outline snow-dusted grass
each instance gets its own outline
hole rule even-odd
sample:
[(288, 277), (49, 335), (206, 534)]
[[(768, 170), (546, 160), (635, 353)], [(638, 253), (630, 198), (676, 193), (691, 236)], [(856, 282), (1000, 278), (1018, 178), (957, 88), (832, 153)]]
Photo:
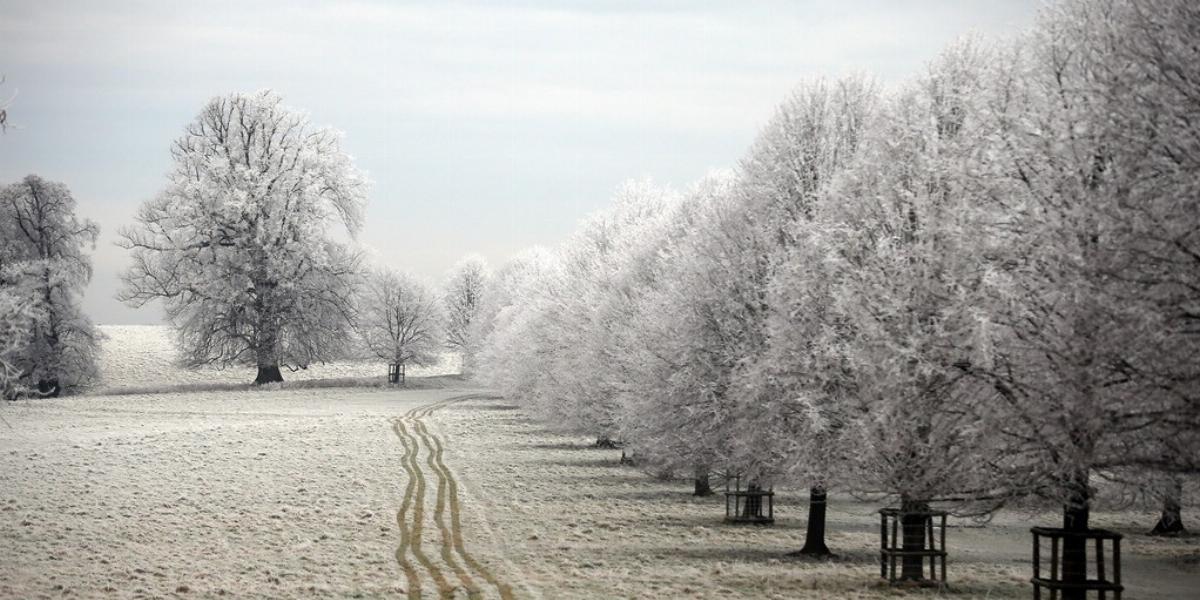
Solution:
[[(803, 546), (806, 493), (782, 489), (776, 499), (777, 524), (773, 527), (731, 526), (723, 523), (723, 497), (693, 498), (689, 481), (658, 481), (636, 469), (619, 465), (620, 451), (590, 448), (591, 440), (550, 434), (505, 403), (473, 401), (444, 408), (431, 417), (449, 441), (447, 462), (456, 468), (474, 497), (467, 502), (486, 510), (502, 546), (494, 550), (509, 558), (531, 588), (541, 590), (546, 598), (890, 598), (900, 596), (936, 596), (936, 591), (899, 591), (880, 584), (878, 566), (878, 507), (841, 496), (831, 497), (829, 545), (841, 557), (832, 561), (809, 561), (785, 556)], [(1055, 525), (1061, 517), (1055, 514), (1004, 512), (984, 527), (965, 519), (948, 532), (950, 596), (966, 598), (1030, 598), (1031, 524)], [(1161, 539), (1142, 535), (1155, 521), (1154, 513), (1094, 513), (1095, 524), (1125, 533), (1123, 571), (1130, 598), (1186, 598), (1200, 588), (1200, 539)], [(1196, 524), (1194, 513), (1184, 516)]]
[[(468, 390), (292, 389), (146, 395), (98, 396), (0, 402), (0, 488), (0, 598), (303, 597), (403, 597), (409, 584), (394, 556), (401, 539), (396, 518), (408, 481), (393, 420), (412, 409)], [(934, 590), (897, 591), (877, 583), (877, 507), (835, 495), (830, 516), (830, 546), (842, 556), (836, 561), (808, 562), (784, 556), (803, 545), (804, 497), (780, 489), (775, 528), (735, 527), (722, 524), (722, 498), (693, 499), (687, 481), (658, 481), (618, 462), (620, 451), (589, 449), (589, 441), (547, 433), (504, 400), (471, 400), (442, 407), (421, 419), (445, 447), (444, 463), (457, 481), (466, 549), (521, 598), (883, 598), (938, 595)], [(1029, 598), (1029, 525), (1056, 522), (1054, 514), (1003, 513), (989, 526), (952, 529), (949, 595), (962, 598)], [(1124, 572), (1131, 598), (1184, 598), (1200, 587), (1200, 538), (1159, 540), (1140, 534), (1154, 521), (1151, 513), (1095, 514), (1096, 524), (1125, 532)], [(433, 500), (438, 478), (426, 470), (425, 552), (455, 583), (441, 557)], [(429, 455), (423, 450), (417, 462), (424, 470)]]
[(0, 413), (12, 428), (0, 427), (0, 598), (62, 597), (123, 598), (179, 596), (302, 597), (399, 596), (402, 582), (393, 554), (397, 545), (395, 516), (404, 480), (398, 465), (402, 451), (390, 427), (390, 417), (446, 395), (437, 391), (292, 390), (146, 396), (84, 397), (4, 403)]
[[(99, 359), (101, 380), (93, 391), (100, 394), (145, 391), (167, 391), (207, 389), (224, 389), (252, 384), (256, 370), (250, 367), (188, 369), (177, 365), (178, 354), (169, 328), (165, 326), (137, 325), (104, 325), (99, 328), (105, 335)], [(375, 361), (343, 362), (314, 365), (294, 372), (283, 371), (286, 382), (334, 379), (360, 384), (366, 381), (385, 382), (387, 370), (385, 363)], [(446, 353), (439, 364), (431, 367), (410, 367), (405, 371), (409, 377), (425, 377), (458, 373), (460, 364), (456, 354)]]

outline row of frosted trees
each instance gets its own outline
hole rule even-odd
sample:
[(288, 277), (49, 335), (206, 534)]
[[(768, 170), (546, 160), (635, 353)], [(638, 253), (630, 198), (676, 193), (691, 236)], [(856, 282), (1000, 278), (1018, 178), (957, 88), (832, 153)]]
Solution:
[[(826, 490), (886, 494), (911, 513), (945, 502), (964, 512), (989, 512), (1016, 498), (1044, 498), (1062, 506), (1064, 530), (1085, 532), (1099, 479), (1144, 481), (1131, 473), (1163, 473), (1178, 518), (1178, 478), (1200, 467), (1200, 101), (1200, 7), (1188, 1), (1078, 0), (1046, 8), (1035, 29), (1004, 45), (958, 42), (932, 61), (925, 73), (888, 92), (863, 77), (803, 84), (785, 100), (736, 169), (711, 174), (681, 194), (640, 181), (622, 187), (610, 208), (589, 218), (559, 250), (531, 250), (496, 271), (481, 327), (483, 372), (504, 392), (562, 428), (621, 443), (633, 457), (656, 468), (693, 472), (700, 482), (714, 472), (805, 486), (822, 508)], [(1063, 556), (1066, 580), (1086, 578), (1082, 542), (1068, 536)], [(807, 552), (828, 552), (816, 523), (811, 519)], [(920, 579), (920, 564), (905, 563), (905, 576)]]

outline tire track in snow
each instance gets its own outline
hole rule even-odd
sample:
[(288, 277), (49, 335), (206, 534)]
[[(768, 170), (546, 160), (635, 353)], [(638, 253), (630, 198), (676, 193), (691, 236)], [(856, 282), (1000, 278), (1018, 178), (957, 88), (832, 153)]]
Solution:
[[(426, 483), (417, 460), (419, 445), (415, 437), (409, 433), (402, 420), (396, 420), (394, 424), (394, 430), (406, 449), (402, 462), (408, 477), (408, 487), (414, 489), (412, 506), (403, 503), (397, 514), (397, 522), (401, 530), (402, 542), (396, 553), (402, 567), (411, 567), (407, 560), (405, 551), (410, 551), (434, 581), (442, 598), (452, 598), (453, 590), (438, 567), (427, 557), (422, 548), (422, 538), (424, 515), (424, 500)], [(406, 575), (409, 580), (409, 597), (421, 598), (421, 585), (419, 577), (414, 577), (415, 569), (411, 574), (406, 568)], [(408, 517), (408, 510), (412, 508), (411, 522)], [(409, 498), (406, 489), (406, 499)]]
[[(449, 503), (453, 544), (461, 557), (470, 567), (498, 590), (502, 599), (509, 600), (513, 598), (511, 586), (502, 582), (466, 551), (462, 536), (462, 531), (460, 519), (460, 506), (457, 489), (457, 483), (443, 461), (443, 447), (440, 439), (434, 435), (429, 434), (436, 451), (434, 455), (437, 464), (445, 475), (449, 491)], [(419, 428), (424, 432), (426, 432), (424, 424), (418, 423)]]
[(474, 579), (470, 576), (454, 557), (456, 548), (453, 543), (454, 535), (446, 524), (445, 514), (448, 502), (446, 496), (447, 486), (447, 477), (435, 460), (435, 454), (427, 431), (422, 422), (413, 420), (412, 425), (427, 451), (427, 464), (437, 477), (436, 507), (434, 511), (434, 520), (441, 535), (441, 555), (443, 560), (456, 574), (466, 590), (469, 598), (474, 599), (482, 598), (482, 592), (475, 583)]
[[(459, 401), (489, 397), (477, 395), (467, 395), (448, 398), (412, 409), (394, 421), (394, 429), (405, 448), (405, 469), (409, 476), (410, 488), (416, 481), (416, 501), (411, 524), (406, 519), (409, 496), (406, 489), (405, 500), (397, 517), (401, 530), (401, 545), (395, 554), (409, 581), (409, 598), (420, 597), (419, 578), (408, 559), (406, 551), (410, 549), (438, 584), (440, 595), (444, 598), (452, 597), (454, 589), (449, 587), (439, 569), (422, 556), (420, 534), (424, 512), (424, 474), (417, 458), (422, 449), (427, 453), (426, 464), (438, 479), (433, 515), (441, 536), (441, 558), (455, 573), (470, 599), (483, 598), (483, 592), (463, 564), (497, 590), (502, 600), (514, 598), (510, 584), (505, 584), (468, 552), (463, 541), (458, 483), (444, 461), (444, 447), (440, 438), (428, 430), (420, 420), (440, 408)], [(411, 426), (413, 434), (405, 427), (406, 423)], [(449, 522), (444, 518), (449, 511)]]
[(421, 588), (420, 579), (416, 569), (406, 555), (411, 544), (411, 533), (405, 518), (414, 498), (416, 479), (409, 468), (408, 457), (413, 452), (410, 448), (409, 440), (400, 429), (403, 425), (397, 420), (393, 424), (393, 430), (401, 442), (404, 448), (402, 463), (408, 475), (404, 497), (396, 518), (400, 532), (401, 542), (395, 554), (396, 558), (404, 572), (409, 584), (407, 588), (407, 595), (410, 600), (419, 600), (421, 596)]

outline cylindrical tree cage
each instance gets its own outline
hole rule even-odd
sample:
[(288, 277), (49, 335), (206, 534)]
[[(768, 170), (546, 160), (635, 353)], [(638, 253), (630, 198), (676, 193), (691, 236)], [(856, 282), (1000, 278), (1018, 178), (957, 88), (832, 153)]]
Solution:
[(741, 486), (741, 476), (733, 477), (734, 487), (730, 489), (730, 478), (725, 480), (725, 521), (730, 523), (741, 524), (769, 525), (774, 523), (773, 499), (774, 493), (772, 488), (764, 489), (759, 481), (752, 481), (748, 483), (744, 491)]
[[(1083, 531), (1074, 531), (1058, 528), (1033, 527), (1031, 531), (1033, 535), (1033, 575), (1031, 582), (1034, 588), (1034, 600), (1041, 600), (1043, 589), (1049, 590), (1049, 600), (1057, 600), (1061, 597), (1086, 597), (1091, 592), (1097, 592), (1099, 600), (1108, 600), (1110, 592), (1112, 600), (1121, 600), (1123, 588), (1121, 583), (1120, 560), (1120, 548), (1121, 534), (1103, 529), (1090, 529)], [(1084, 560), (1088, 563), (1086, 576), (1081, 572), (1082, 580), (1064, 576), (1063, 562), (1065, 541), (1069, 538), (1083, 541), (1084, 553), (1089, 545), (1094, 546), (1094, 552)], [(1043, 537), (1050, 542), (1049, 573), (1042, 569), (1043, 561), (1047, 556), (1042, 553)], [(1111, 559), (1106, 559), (1105, 541), (1111, 542)]]
[[(879, 511), (881, 518), (881, 577), (893, 584), (904, 584), (921, 586), (942, 587), (946, 582), (946, 512), (933, 510), (905, 511), (898, 508), (884, 508)], [(928, 567), (929, 577), (924, 576), (926, 563)], [(898, 573), (898, 562), (901, 568)]]

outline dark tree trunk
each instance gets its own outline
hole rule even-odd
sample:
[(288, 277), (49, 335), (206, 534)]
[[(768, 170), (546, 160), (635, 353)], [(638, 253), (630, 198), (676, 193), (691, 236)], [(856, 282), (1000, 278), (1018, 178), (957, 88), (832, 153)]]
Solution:
[[(916, 551), (925, 550), (927, 538), (926, 533), (929, 516), (922, 514), (929, 510), (928, 502), (912, 499), (901, 496), (901, 507), (902, 550), (909, 551)], [(923, 556), (902, 556), (902, 563), (901, 580), (912, 581), (920, 581), (924, 579), (925, 573), (924, 569), (925, 561)]]
[[(259, 385), (282, 382), (283, 378), (279, 366), (280, 362), (278, 349), (280, 340), (278, 324), (268, 318), (263, 318), (260, 322), (256, 342), (255, 355), (258, 372), (254, 384)], [(261, 298), (256, 301), (256, 309), (263, 315), (265, 303)], [(257, 284), (256, 289), (272, 289), (274, 284)]]
[(697, 466), (694, 472), (694, 496), (704, 497), (712, 495), (713, 491), (710, 484), (710, 478), (708, 468)]
[(279, 365), (265, 365), (259, 364), (258, 371), (254, 384), (259, 385), (282, 382), (283, 379)]
[[(1071, 500), (1063, 507), (1063, 529), (1070, 532), (1086, 532), (1089, 528), (1090, 501), (1087, 485), (1087, 475), (1077, 476)], [(1067, 583), (1084, 583), (1087, 579), (1087, 539), (1080, 537), (1068, 536), (1063, 539), (1062, 570), (1062, 580)], [(1062, 600), (1087, 600), (1086, 590), (1073, 590), (1067, 589), (1062, 592)]]
[(1182, 502), (1182, 481), (1177, 477), (1172, 476), (1162, 489), (1162, 511), (1159, 519), (1154, 528), (1150, 531), (1148, 535), (1177, 535), (1187, 533), (1182, 520), (1181, 506)]
[(810, 490), (810, 499), (805, 544), (797, 554), (820, 557), (832, 555), (825, 542), (826, 526), (827, 492), (822, 486), (813, 486)]
[[(53, 299), (53, 287), (50, 270), (47, 266), (44, 272), (44, 289), (43, 300), (47, 318), (44, 342), (46, 346), (46, 355), (53, 357), (52, 362), (55, 366), (54, 371), (58, 371), (61, 367), (62, 350), (60, 346), (58, 310)], [(39, 395), (43, 397), (58, 397), (61, 391), (58, 378), (52, 373), (50, 378), (39, 380), (37, 384)], [(50, 258), (50, 252), (46, 250), (41, 253), (44, 258)]]
[(59, 383), (57, 379), (50, 379), (48, 380), (39, 380), (37, 384), (39, 395), (43, 397), (58, 397), (61, 391)]

